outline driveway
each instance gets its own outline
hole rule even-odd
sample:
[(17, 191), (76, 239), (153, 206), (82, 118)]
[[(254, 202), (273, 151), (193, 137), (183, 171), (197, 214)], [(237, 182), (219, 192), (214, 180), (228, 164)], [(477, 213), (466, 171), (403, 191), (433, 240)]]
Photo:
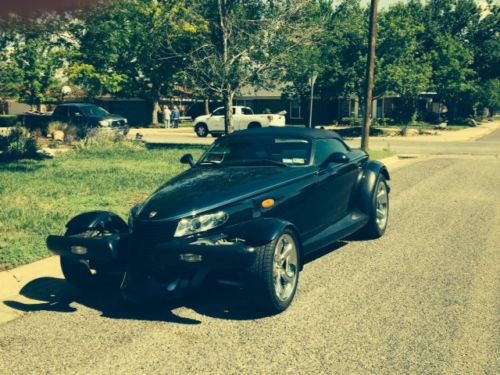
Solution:
[(422, 159), (393, 171), (390, 224), (385, 237), (374, 241), (344, 241), (329, 247), (316, 256), (309, 258), (302, 274), (296, 301), (287, 312), (277, 316), (262, 318), (255, 315), (251, 304), (240, 290), (217, 285), (206, 288), (198, 297), (136, 310), (124, 308), (115, 294), (102, 292), (98, 297), (78, 294), (58, 278), (41, 278), (33, 281), (20, 292), (26, 297), (3, 301), (4, 308), (25, 312), (20, 318), (0, 326), (0, 374), (36, 374), (45, 373), (78, 374), (164, 373), (173, 374), (199, 373), (222, 374), (328, 374), (365, 373), (388, 374), (410, 373), (491, 374), (500, 373), (500, 196), (500, 161), (497, 156), (500, 145), (500, 130), (479, 141), (473, 148), (483, 150), (480, 155), (461, 153), (463, 144), (445, 146), (455, 154)]

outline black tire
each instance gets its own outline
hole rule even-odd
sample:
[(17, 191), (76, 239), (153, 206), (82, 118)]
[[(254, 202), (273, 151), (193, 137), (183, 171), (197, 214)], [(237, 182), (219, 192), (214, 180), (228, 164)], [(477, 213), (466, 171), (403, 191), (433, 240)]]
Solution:
[[(70, 257), (61, 256), (60, 259), (61, 270), (67, 282), (71, 285), (80, 290), (85, 291), (99, 290), (114, 287), (118, 287), (123, 277), (112, 276), (105, 273), (104, 270), (98, 267), (94, 269), (91, 268), (89, 260)], [(65, 235), (67, 236), (79, 234), (82, 231), (69, 228)]]
[(198, 123), (195, 127), (195, 133), (196, 133), (198, 137), (203, 137), (201, 138), (207, 137), (207, 136), (209, 133), (207, 125), (203, 123), (199, 124)]
[(248, 129), (253, 129), (260, 128), (262, 127), (260, 123), (254, 122), (253, 122), (249, 124), (247, 128)]
[[(258, 247), (255, 261), (253, 265), (247, 269), (246, 276), (246, 288), (261, 311), (266, 314), (272, 315), (280, 313), (287, 309), (292, 302), (295, 296), (299, 280), (300, 262), (299, 244), (293, 232), (287, 229), (273, 241), (265, 246)], [(293, 242), (293, 248), (295, 252), (295, 265), (290, 262), (286, 267), (290, 266), (291, 271), (293, 267), (294, 276), (295, 280), (289, 288), (282, 286), (284, 294), (283, 299), (278, 295), (279, 293), (276, 288), (276, 283), (283, 284), (281, 276), (275, 277), (275, 260), (278, 252), (283, 253), (280, 247), (285, 248), (283, 241), (284, 240)], [(285, 271), (288, 277), (290, 275)]]
[[(361, 232), (364, 238), (373, 239), (382, 237), (386, 231), (389, 215), (389, 189), (386, 180), (382, 174), (379, 174), (374, 188), (372, 193), (371, 204), (368, 222)], [(379, 194), (383, 193), (385, 196), (385, 202), (379, 202), (380, 197)], [(385, 211), (385, 218), (381, 217), (381, 211)], [(381, 203), (384, 207), (380, 207)], [(383, 210), (379, 209), (383, 208)]]
[(85, 260), (76, 259), (68, 257), (60, 256), (60, 263), (63, 274), (67, 282), (78, 289), (88, 291), (97, 288), (98, 284), (96, 275), (93, 274), (89, 266), (89, 262)]

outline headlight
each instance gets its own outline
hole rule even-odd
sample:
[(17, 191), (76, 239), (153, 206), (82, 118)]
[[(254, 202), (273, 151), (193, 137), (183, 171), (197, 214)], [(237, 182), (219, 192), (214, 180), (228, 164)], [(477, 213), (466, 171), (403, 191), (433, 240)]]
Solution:
[(110, 126), (112, 122), (112, 120), (102, 120), (98, 122), (100, 123), (99, 124), (102, 126)]
[(180, 220), (177, 227), (174, 237), (180, 237), (185, 236), (196, 233), (207, 231), (214, 228), (218, 227), (227, 222), (228, 216), (225, 212), (221, 211), (216, 213), (212, 214), (203, 215), (192, 218), (185, 218)]

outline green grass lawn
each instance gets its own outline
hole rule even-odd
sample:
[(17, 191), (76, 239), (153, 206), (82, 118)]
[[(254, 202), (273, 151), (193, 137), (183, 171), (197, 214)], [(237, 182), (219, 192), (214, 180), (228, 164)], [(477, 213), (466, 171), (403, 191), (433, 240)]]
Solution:
[(371, 159), (377, 160), (390, 157), (395, 155), (395, 153), (389, 150), (382, 150), (378, 151), (374, 150), (371, 150), (367, 153), (369, 153)]
[(50, 255), (45, 245), (45, 239), (48, 234), (62, 234), (65, 229), (64, 225), (72, 217), (84, 211), (97, 210), (109, 210), (117, 213), (127, 220), (129, 208), (142, 201), (162, 183), (187, 168), (178, 161), (182, 155), (189, 152), (198, 158), (204, 150), (200, 148), (177, 148), (149, 150), (139, 145), (125, 145), (120, 147), (103, 147), (79, 152), (73, 151), (49, 160), (37, 161), (29, 160), (0, 165), (0, 269), (7, 269), (43, 258)]
[[(130, 207), (146, 199), (160, 184), (187, 168), (178, 161), (182, 155), (189, 152), (197, 158), (203, 153), (203, 148), (186, 147), (155, 149), (148, 150), (144, 146), (127, 143), (120, 146), (109, 147), (95, 147), (90, 150), (74, 151), (43, 161), (27, 160), (0, 165), (0, 271), (41, 259), (50, 255), (44, 242), (48, 234), (63, 234), (67, 220), (80, 213), (93, 210), (109, 210), (117, 213), (126, 220)], [(390, 151), (375, 152), (370, 152), (372, 158), (381, 158), (393, 155)]]

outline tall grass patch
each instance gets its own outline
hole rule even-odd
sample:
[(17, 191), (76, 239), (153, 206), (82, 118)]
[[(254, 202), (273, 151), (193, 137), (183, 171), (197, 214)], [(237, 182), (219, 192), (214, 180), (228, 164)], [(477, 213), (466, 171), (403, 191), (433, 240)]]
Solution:
[(119, 144), (104, 144), (69, 152), (54, 159), (38, 161), (26, 160), (4, 164), (0, 164), (0, 269), (7, 269), (43, 258), (50, 255), (45, 246), (45, 239), (50, 234), (63, 234), (67, 220), (80, 213), (93, 210), (109, 210), (117, 213), (126, 220), (129, 210), (133, 205), (142, 201), (156, 189), (159, 185), (187, 168), (178, 161), (182, 155), (189, 152), (198, 158), (204, 150), (200, 148), (177, 148), (148, 150), (144, 146), (127, 142)]

